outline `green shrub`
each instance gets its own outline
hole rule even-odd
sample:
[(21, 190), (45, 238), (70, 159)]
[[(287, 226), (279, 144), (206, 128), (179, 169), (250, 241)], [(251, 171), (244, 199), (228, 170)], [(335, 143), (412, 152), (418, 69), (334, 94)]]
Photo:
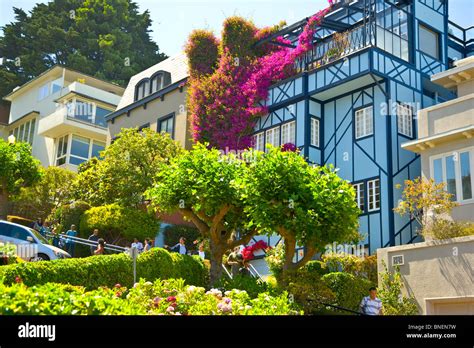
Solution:
[(98, 228), (102, 236), (108, 243), (122, 245), (130, 243), (135, 237), (142, 241), (149, 237), (153, 238), (159, 230), (159, 221), (152, 215), (142, 210), (121, 206), (117, 204), (111, 204), (103, 206), (90, 208), (82, 215), (80, 223), (80, 236), (86, 238), (92, 233), (93, 229)]
[(212, 289), (206, 292), (205, 288), (185, 285), (183, 280), (170, 279), (163, 281), (158, 280), (153, 283), (141, 280), (138, 285), (131, 289), (127, 295), (127, 299), (132, 302), (143, 306), (145, 311), (151, 314), (162, 314), (175, 315), (179, 314), (190, 315), (277, 315), (302, 314), (288, 296), (287, 292), (274, 296), (267, 293), (260, 293), (256, 298), (252, 298), (246, 291), (235, 289), (224, 291), (216, 289)]
[(436, 240), (449, 239), (458, 237), (474, 235), (474, 223), (472, 222), (452, 221), (444, 219), (435, 219), (433, 223), (429, 224), (423, 228), (422, 233), (425, 239), (429, 237)]
[(398, 265), (393, 272), (388, 272), (387, 267), (383, 261), (383, 265), (386, 270), (380, 274), (381, 280), (381, 285), (378, 292), (378, 296), (382, 302), (383, 306), (383, 315), (417, 315), (419, 312), (415, 299), (412, 297), (406, 297), (402, 295), (403, 282)]
[(82, 287), (77, 287), (61, 284), (49, 283), (47, 284), (28, 287), (23, 284), (15, 284), (8, 287), (4, 285), (0, 284), (0, 315), (112, 315), (142, 315), (147, 313), (143, 307), (131, 301), (126, 300), (123, 295), (124, 288), (117, 288), (111, 289), (101, 288), (88, 292)]
[(90, 210), (90, 206), (87, 202), (81, 201), (76, 201), (76, 202), (66, 205), (61, 206), (54, 211), (48, 219), (51, 223), (57, 224), (58, 230), (61, 233), (67, 231), (72, 224), (76, 225), (78, 233), (81, 233), (80, 228), (80, 222), (81, 218), (85, 211)]
[(236, 275), (231, 279), (224, 275), (215, 285), (216, 288), (223, 289), (237, 289), (246, 291), (251, 298), (257, 298), (260, 293), (267, 292), (274, 294), (277, 294), (279, 291), (274, 287), (262, 280), (244, 275)]
[[(339, 272), (332, 272), (321, 277), (321, 279), (326, 286), (334, 293), (335, 297), (334, 305), (350, 310), (359, 312), (359, 306), (363, 297), (368, 295), (368, 291), (370, 287), (374, 286), (374, 283), (364, 278), (353, 275), (349, 273)], [(333, 312), (344, 314), (352, 314), (349, 312), (333, 308)]]
[[(117, 283), (127, 286), (131, 286), (133, 282), (132, 260), (127, 254), (93, 256), (80, 259), (75, 258), (41, 262), (23, 263), (0, 267), (0, 276), (4, 277), (3, 284), (13, 284), (18, 277), (28, 286), (51, 282), (83, 286), (88, 289), (92, 289), (102, 286), (112, 286)], [(163, 249), (155, 248), (140, 255), (137, 260), (137, 279), (144, 278), (148, 280), (174, 278), (182, 278), (192, 284), (203, 286), (207, 285), (208, 270), (199, 257), (191, 257), (186, 255), (172, 254)]]
[(206, 292), (205, 288), (186, 285), (182, 279), (157, 280), (153, 283), (142, 279), (134, 287), (129, 289), (121, 286), (110, 288), (101, 288), (88, 291), (83, 287), (52, 283), (30, 287), (21, 283), (8, 286), (0, 284), (0, 315), (152, 315), (277, 315), (302, 314), (285, 293), (275, 296), (264, 293), (259, 294), (257, 298), (252, 299), (245, 291), (233, 290), (224, 292), (214, 289)]

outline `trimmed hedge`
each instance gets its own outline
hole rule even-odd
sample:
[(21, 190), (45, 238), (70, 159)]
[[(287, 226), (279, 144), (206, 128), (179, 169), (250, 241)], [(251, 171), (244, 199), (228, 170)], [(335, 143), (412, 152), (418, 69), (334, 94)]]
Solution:
[[(0, 267), (0, 276), (4, 284), (14, 284), (18, 279), (28, 286), (43, 284), (50, 282), (83, 286), (87, 289), (93, 289), (103, 286), (113, 287), (116, 283), (129, 287), (133, 285), (133, 261), (126, 253), (112, 255), (102, 255), (79, 259), (75, 258), (41, 262), (22, 263)], [(160, 248), (154, 248), (140, 255), (137, 260), (137, 279), (143, 278), (152, 281), (156, 279), (181, 278), (189, 284), (200, 286), (208, 286), (208, 269), (199, 257), (194, 257), (172, 253)]]

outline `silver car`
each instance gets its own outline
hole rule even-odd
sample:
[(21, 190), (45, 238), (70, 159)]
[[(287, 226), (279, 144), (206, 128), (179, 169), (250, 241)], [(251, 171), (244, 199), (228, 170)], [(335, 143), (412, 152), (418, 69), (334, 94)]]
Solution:
[(11, 244), (15, 245), (17, 250), (16, 252), (19, 257), (27, 261), (40, 261), (67, 258), (71, 257), (67, 252), (57, 247), (50, 245), (46, 239), (41, 234), (35, 230), (18, 224), (2, 220), (0, 220), (0, 243), (7, 244)]

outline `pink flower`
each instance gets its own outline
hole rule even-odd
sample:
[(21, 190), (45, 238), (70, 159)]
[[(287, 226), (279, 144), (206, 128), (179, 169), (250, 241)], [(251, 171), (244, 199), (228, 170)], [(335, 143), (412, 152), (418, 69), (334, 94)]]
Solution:
[(176, 301), (176, 297), (174, 296), (169, 296), (166, 300), (169, 302), (175, 302)]
[(174, 312), (174, 307), (170, 306), (166, 309), (166, 312), (171, 313), (169, 312)]
[(16, 276), (15, 278), (15, 282), (18, 283), (22, 283), (22, 280), (20, 276)]

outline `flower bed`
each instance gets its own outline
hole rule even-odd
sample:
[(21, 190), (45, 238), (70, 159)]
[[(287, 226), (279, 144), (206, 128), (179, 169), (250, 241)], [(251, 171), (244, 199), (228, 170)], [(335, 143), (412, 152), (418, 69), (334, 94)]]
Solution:
[(51, 283), (30, 287), (22, 283), (18, 283), (11, 286), (0, 285), (0, 314), (5, 315), (278, 315), (301, 314), (290, 301), (286, 293), (276, 296), (272, 296), (267, 293), (260, 293), (256, 299), (251, 299), (245, 291), (238, 290), (222, 291), (215, 289), (208, 291), (201, 287), (186, 285), (183, 279), (156, 280), (154, 283), (142, 280), (129, 289), (118, 284), (112, 288), (102, 287), (96, 290), (88, 291), (83, 287)]

